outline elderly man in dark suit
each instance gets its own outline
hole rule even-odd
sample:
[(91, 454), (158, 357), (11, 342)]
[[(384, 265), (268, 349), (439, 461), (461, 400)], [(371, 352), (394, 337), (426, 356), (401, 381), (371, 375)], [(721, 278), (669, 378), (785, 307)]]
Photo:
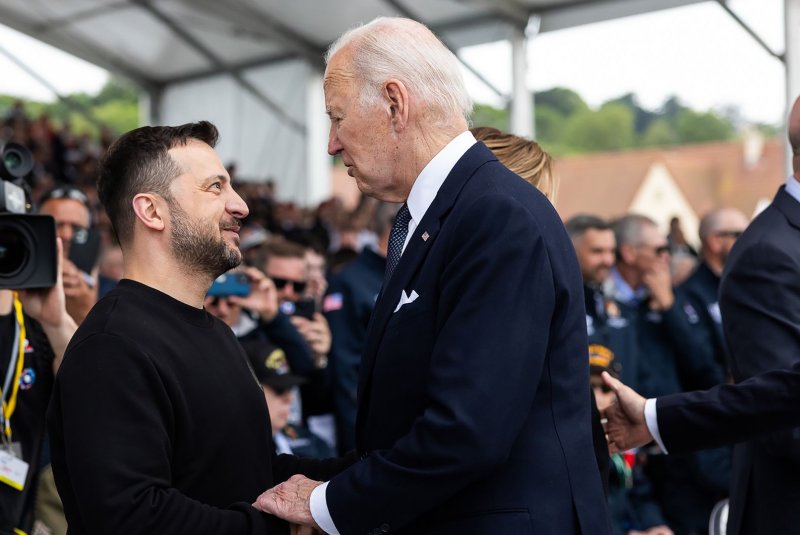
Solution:
[(800, 102), (798, 98), (790, 115), (788, 129), (793, 155), (793, 174), (778, 192), (772, 204), (752, 222), (733, 247), (726, 262), (720, 289), (720, 304), (724, 330), (731, 357), (732, 373), (738, 385), (723, 385), (706, 392), (675, 395), (645, 401), (629, 389), (610, 379), (622, 403), (607, 411), (609, 422), (607, 430), (612, 449), (628, 448), (654, 436), (670, 453), (715, 446), (728, 442), (751, 440), (736, 446), (734, 454), (728, 534), (769, 533), (795, 533), (800, 522), (800, 511), (794, 506), (800, 499), (800, 428), (789, 429), (776, 434), (755, 436), (800, 424), (800, 273), (800, 113)]
[(327, 110), (332, 120), (328, 152), (339, 155), (362, 192), (383, 200), (402, 203), (390, 240), (386, 277), (373, 314), (360, 369), (356, 445), (362, 461), (324, 484), (299, 477), (260, 496), (255, 505), (302, 523), (320, 526), (326, 533), (495, 534), (526, 533), (548, 534), (609, 533), (609, 521), (591, 438), (584, 310), (580, 271), (567, 234), (554, 208), (541, 193), (508, 170), (466, 129), (471, 106), (454, 55), (422, 24), (406, 19), (379, 19), (346, 34), (330, 48), (324, 84)]

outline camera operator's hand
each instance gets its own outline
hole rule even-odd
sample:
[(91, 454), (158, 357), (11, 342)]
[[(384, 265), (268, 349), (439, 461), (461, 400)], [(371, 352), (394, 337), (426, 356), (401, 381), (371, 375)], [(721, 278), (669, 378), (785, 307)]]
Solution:
[(99, 269), (95, 268), (92, 273), (88, 277), (92, 282), (91, 286), (87, 281), (87, 275), (79, 270), (74, 263), (64, 258), (62, 271), (64, 290), (67, 311), (79, 325), (89, 312), (96, 302), (98, 297), (98, 277)]
[(246, 267), (242, 270), (247, 276), (251, 284), (251, 292), (249, 296), (245, 297), (229, 296), (230, 301), (257, 314), (261, 320), (267, 323), (271, 322), (277, 315), (279, 308), (277, 293), (274, 283), (264, 273), (257, 269), (252, 267)]
[(67, 344), (77, 328), (77, 324), (67, 312), (65, 301), (65, 291), (63, 285), (62, 269), (63, 265), (63, 245), (61, 239), (57, 237), (57, 275), (55, 285), (49, 288), (24, 290), (19, 292), (21, 302), (26, 313), (41, 324), (56, 357), (53, 364), (54, 372), (58, 367), (63, 357)]
[(318, 312), (314, 312), (313, 319), (310, 320), (300, 316), (291, 316), (291, 321), (304, 338), (312, 350), (316, 358), (318, 365), (329, 353), (331, 346), (331, 332), (327, 321), (323, 315)]

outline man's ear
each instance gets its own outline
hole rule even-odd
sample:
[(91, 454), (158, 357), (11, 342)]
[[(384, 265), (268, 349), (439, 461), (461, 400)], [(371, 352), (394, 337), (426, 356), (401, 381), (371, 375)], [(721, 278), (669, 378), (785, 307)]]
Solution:
[(160, 196), (150, 193), (140, 193), (135, 196), (132, 201), (132, 207), (137, 218), (147, 227), (154, 230), (162, 231), (165, 227), (164, 219), (167, 212), (166, 202)]
[(383, 84), (383, 95), (389, 107), (389, 111), (392, 123), (395, 129), (399, 131), (405, 128), (408, 123), (409, 107), (409, 95), (406, 87), (401, 81), (394, 79), (390, 79)]

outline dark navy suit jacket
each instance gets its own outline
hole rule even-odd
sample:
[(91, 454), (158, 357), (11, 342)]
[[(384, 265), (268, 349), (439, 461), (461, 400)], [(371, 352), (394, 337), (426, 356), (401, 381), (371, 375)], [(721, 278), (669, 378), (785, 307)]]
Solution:
[[(484, 145), (478, 142), (456, 163), (410, 240), (391, 279), (383, 289), (373, 313), (360, 372), (356, 444), (363, 460), (331, 480), (325, 496), (334, 522), (342, 534), (397, 533), (460, 535), (610, 533), (608, 515), (592, 444), (588, 395), (588, 362), (582, 282), (574, 250), (557, 213), (542, 194), (501, 165)], [(419, 297), (396, 310), (402, 292)]]
[[(729, 441), (749, 439), (766, 431), (800, 424), (800, 265), (800, 204), (781, 188), (772, 204), (754, 220), (733, 248), (726, 262), (720, 289), (720, 304), (725, 334), (730, 354), (734, 379), (742, 384), (721, 386), (705, 392), (659, 398), (657, 405), (659, 431), (669, 452), (719, 445)], [(796, 428), (737, 445), (734, 454), (728, 533), (736, 535), (754, 533), (795, 533), (800, 522), (800, 510), (793, 505), (800, 503), (800, 429)]]

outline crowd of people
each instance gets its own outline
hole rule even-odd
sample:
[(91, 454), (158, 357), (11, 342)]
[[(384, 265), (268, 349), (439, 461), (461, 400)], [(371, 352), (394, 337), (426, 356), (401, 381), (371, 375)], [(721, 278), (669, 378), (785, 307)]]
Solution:
[[(66, 533), (67, 518), (73, 533), (281, 533), (287, 526), (275, 516), (332, 533), (370, 532), (509, 533), (523, 532), (705, 535), (713, 508), (730, 493), (732, 447), (668, 454), (661, 439), (609, 455), (599, 415), (617, 402), (603, 371), (650, 399), (732, 382), (731, 358), (719, 306), (719, 285), (731, 250), (749, 223), (747, 216), (724, 206), (702, 216), (698, 251), (689, 245), (675, 220), (668, 236), (647, 216), (629, 213), (609, 222), (593, 214), (576, 215), (561, 225), (557, 212), (557, 165), (535, 142), (488, 128), (467, 128), (464, 99), (449, 54), (425, 27), (409, 21), (379, 20), (347, 34), (331, 48), (326, 73), (326, 104), (333, 124), (329, 152), (341, 155), (365, 195), (353, 210), (334, 198), (310, 210), (282, 201), (273, 183), (237, 183), (234, 165), (223, 167), (214, 150), (218, 132), (210, 123), (138, 129), (114, 141), (105, 132), (99, 143), (53, 127), (46, 115), (31, 121), (17, 105), (5, 117), (3, 136), (31, 148), (36, 165), (25, 183), (36, 212), (53, 216), (59, 241), (59, 276), (53, 289), (0, 292), (0, 347), (10, 379), (2, 388), (6, 454), (27, 466), (11, 483), (0, 477), (0, 532)], [(358, 100), (350, 80), (383, 74), (358, 70), (391, 50), (442, 70), (450, 100), (422, 94), (436, 105), (422, 113), (410, 95), (415, 66), (406, 79), (383, 81), (383, 91)], [(386, 124), (351, 107), (354, 101), (383, 105), (387, 105)], [(233, 273), (243, 274), (244, 288), (224, 282)], [(388, 43), (365, 46), (372, 31)], [(257, 380), (266, 403), (253, 393), (250, 375)], [(383, 148), (391, 166), (368, 153)], [(411, 39), (424, 43), (419, 50), (403, 45)], [(50, 403), (50, 428), (45, 434), (45, 411)]]

